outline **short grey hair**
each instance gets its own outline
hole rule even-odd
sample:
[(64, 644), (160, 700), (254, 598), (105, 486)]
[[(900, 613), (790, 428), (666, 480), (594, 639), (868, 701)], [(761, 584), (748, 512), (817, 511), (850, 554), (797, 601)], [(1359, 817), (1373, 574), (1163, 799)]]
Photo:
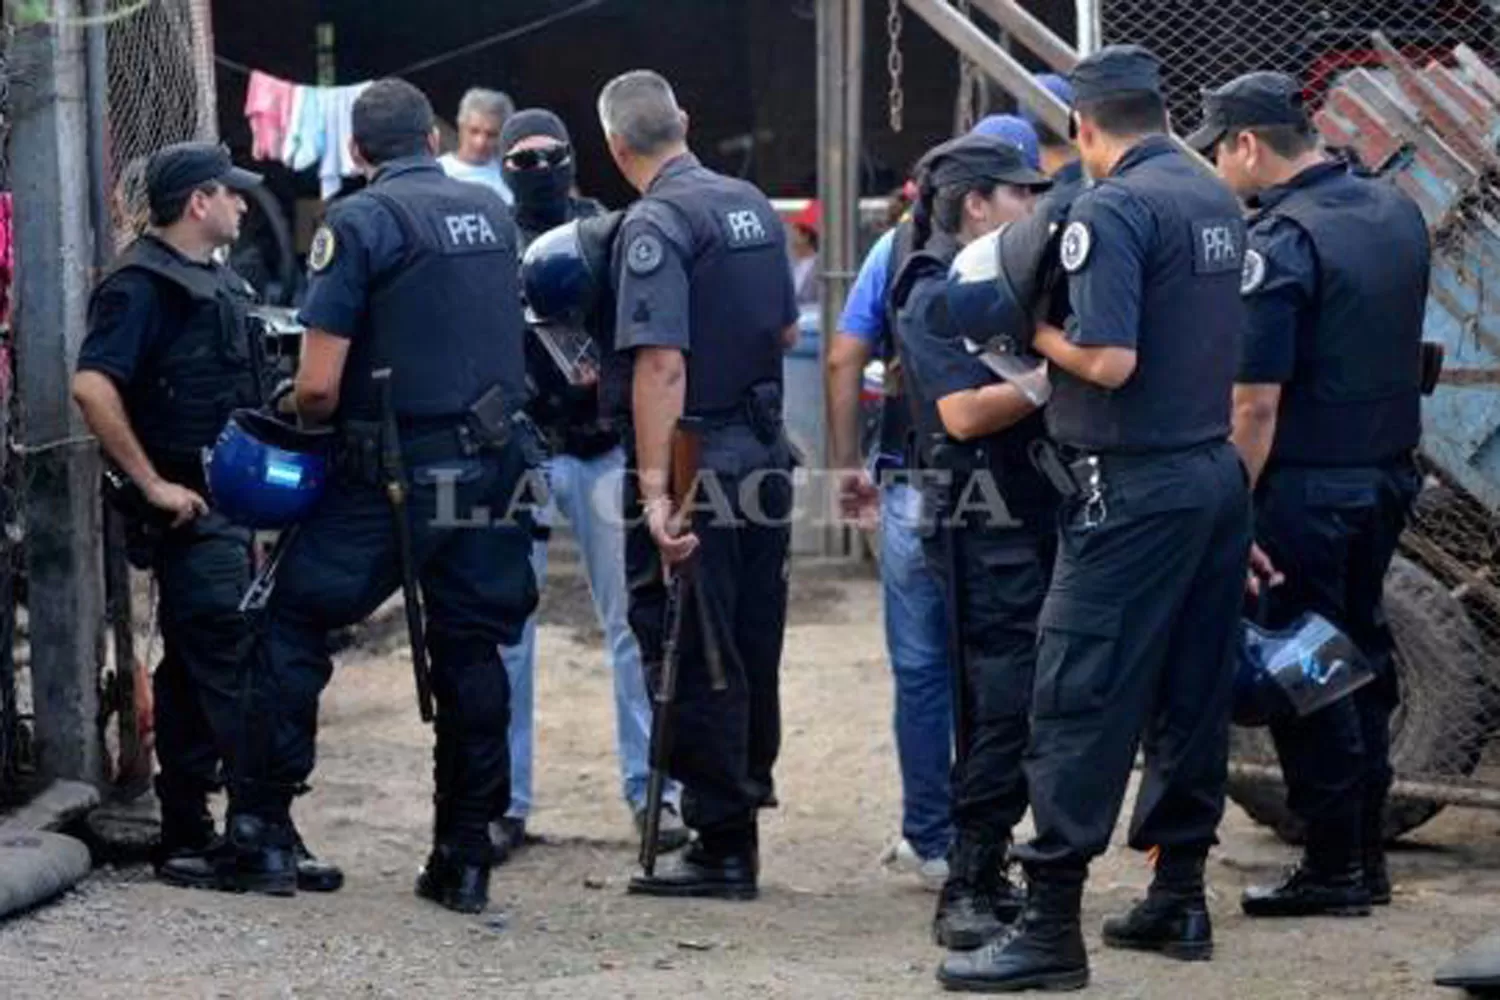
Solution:
[(458, 108), (457, 121), (461, 122), (472, 113), (495, 119), (501, 126), (515, 112), (514, 101), (505, 92), (482, 88), (472, 88), (463, 95)]
[(648, 70), (635, 70), (616, 77), (605, 86), (598, 99), (598, 113), (605, 133), (619, 136), (631, 151), (639, 155), (650, 156), (685, 138), (686, 128), (671, 85), (658, 73)]

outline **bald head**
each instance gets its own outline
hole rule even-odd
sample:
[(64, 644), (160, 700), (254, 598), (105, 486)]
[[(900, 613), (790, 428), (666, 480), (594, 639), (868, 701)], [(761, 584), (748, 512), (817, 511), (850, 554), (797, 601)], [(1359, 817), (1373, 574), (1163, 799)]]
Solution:
[(631, 153), (641, 157), (655, 157), (683, 143), (686, 136), (686, 121), (668, 81), (657, 73), (647, 70), (635, 70), (615, 78), (604, 87), (598, 100), (598, 112), (606, 135), (614, 137)]

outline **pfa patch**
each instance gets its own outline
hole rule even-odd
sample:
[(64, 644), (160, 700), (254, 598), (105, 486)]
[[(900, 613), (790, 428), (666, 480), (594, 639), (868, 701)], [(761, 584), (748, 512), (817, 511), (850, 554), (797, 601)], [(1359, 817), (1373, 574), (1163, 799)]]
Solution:
[(1241, 295), (1247, 295), (1252, 294), (1262, 286), (1266, 277), (1266, 262), (1261, 252), (1249, 248), (1245, 253), (1242, 269), (1241, 286)]
[(337, 249), (337, 242), (334, 232), (330, 227), (323, 225), (316, 231), (309, 250), (308, 261), (310, 269), (316, 273), (324, 271), (334, 260)]
[(664, 259), (665, 253), (662, 242), (655, 234), (643, 233), (633, 239), (627, 248), (627, 266), (630, 272), (639, 276), (649, 275), (659, 268)]
[(1076, 273), (1087, 263), (1092, 247), (1092, 233), (1087, 224), (1081, 221), (1074, 221), (1068, 225), (1062, 237), (1060, 255), (1063, 268), (1069, 273)]

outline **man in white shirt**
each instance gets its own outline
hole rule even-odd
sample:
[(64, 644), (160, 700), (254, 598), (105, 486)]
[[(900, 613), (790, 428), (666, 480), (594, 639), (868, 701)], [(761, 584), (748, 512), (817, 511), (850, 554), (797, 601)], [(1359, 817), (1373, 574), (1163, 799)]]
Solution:
[(457, 151), (440, 156), (439, 162), (446, 173), (454, 179), (482, 184), (496, 191), (509, 205), (514, 203), (513, 195), (503, 177), (499, 154), (500, 133), (505, 122), (515, 110), (513, 100), (503, 92), (481, 88), (472, 88), (464, 95), (460, 103), (457, 116), (459, 143)]

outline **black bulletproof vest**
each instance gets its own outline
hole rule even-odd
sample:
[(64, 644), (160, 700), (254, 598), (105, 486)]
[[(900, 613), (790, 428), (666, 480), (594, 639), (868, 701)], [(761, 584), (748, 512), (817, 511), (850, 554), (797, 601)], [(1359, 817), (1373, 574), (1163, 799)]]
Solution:
[(393, 214), (404, 235), (403, 259), (374, 280), (362, 328), (353, 340), (343, 382), (340, 415), (343, 419), (378, 420), (382, 411), (372, 372), (392, 368), (392, 391), (398, 418), (414, 422), (459, 416), (488, 390), (499, 384), (512, 407), (520, 408), (525, 398), (523, 324), (515, 230), (507, 207), (493, 190), (450, 179), (435, 167), (405, 170), (380, 179), (350, 199), (373, 199)]
[(1375, 464), (1415, 449), (1420, 439), (1420, 349), (1429, 277), (1429, 240), (1421, 212), (1407, 196), (1385, 181), (1360, 177), (1343, 169), (1322, 171), (1311, 183), (1295, 187), (1256, 219), (1285, 218), (1297, 224), (1310, 238), (1317, 258), (1318, 296), (1316, 320), (1299, 331), (1294, 377), (1283, 389), (1272, 461), (1285, 464), (1342, 466)]
[(143, 369), (144, 375), (127, 394), (126, 403), (134, 431), (153, 462), (177, 468), (197, 469), (201, 449), (213, 444), (234, 408), (258, 405), (264, 397), (264, 357), (258, 334), (246, 317), (246, 308), (254, 302), (255, 290), (229, 268), (219, 264), (197, 265), (186, 260), (149, 235), (134, 242), (114, 265), (112, 273), (132, 269), (146, 272), (184, 294), (189, 302), (186, 324), (158, 347)]
[[(1044, 420), (1040, 411), (1002, 431), (974, 441), (960, 442), (948, 436), (940, 417), (935, 396), (909, 364), (903, 367), (905, 399), (896, 403), (907, 412), (913, 436), (909, 456), (916, 469), (954, 471), (955, 460), (959, 469), (952, 487), (954, 499), (964, 496), (967, 486), (966, 470), (988, 470), (1014, 519), (1029, 527), (1044, 527), (1055, 504), (1055, 494), (1038, 473), (1029, 456), (1032, 443), (1045, 434)], [(907, 338), (921, 332), (958, 336), (947, 322), (940, 288), (933, 311), (921, 316), (904, 308), (919, 285), (946, 283), (948, 269), (959, 247), (950, 237), (937, 233), (924, 250), (911, 255), (894, 282), (890, 292), (895, 324), (893, 340), (899, 354)], [(928, 331), (928, 323), (944, 329)], [(971, 498), (977, 502), (984, 494), (976, 494)], [(936, 454), (940, 446), (947, 456)]]
[[(576, 220), (594, 217), (605, 213), (605, 207), (597, 200), (590, 198), (569, 198), (569, 211), (565, 222), (560, 225)], [(521, 240), (517, 256), (523, 256), (526, 250), (535, 239), (549, 231), (549, 228), (539, 229), (532, 229), (522, 225), (517, 221), (516, 227)]]
[(896, 341), (896, 315), (899, 307), (892, 300), (899, 274), (914, 251), (914, 226), (910, 220), (904, 220), (894, 229), (885, 278), (885, 296), (881, 313), (882, 320), (878, 346), (886, 371), (886, 395), (882, 402), (879, 429), (879, 449), (882, 456), (904, 461), (910, 447), (912, 432), (911, 408), (901, 397), (904, 391)]
[(782, 384), (784, 309), (791, 296), (785, 288), (791, 281), (781, 220), (764, 195), (750, 183), (716, 174), (692, 160), (678, 159), (667, 165), (644, 197), (672, 206), (684, 221), (691, 239), (690, 318), (691, 349), (687, 361), (686, 413), (697, 415), (723, 414), (741, 406), (750, 387), (760, 383)]
[[(1046, 410), (1049, 430), (1060, 444), (1094, 452), (1154, 452), (1180, 450), (1229, 436), (1232, 392), (1244, 323), (1240, 284), (1246, 236), (1239, 203), (1222, 183), (1205, 175), (1163, 137), (1148, 139), (1127, 153), (1116, 173), (1093, 188), (1123, 187), (1148, 208), (1154, 218), (1154, 233), (1149, 236), (1142, 280), (1136, 372), (1121, 388), (1111, 390), (1089, 383), (1053, 366), (1054, 394)], [(1107, 266), (1097, 244), (1084, 268)], [(1090, 190), (1079, 197), (1075, 206), (1094, 196)]]

